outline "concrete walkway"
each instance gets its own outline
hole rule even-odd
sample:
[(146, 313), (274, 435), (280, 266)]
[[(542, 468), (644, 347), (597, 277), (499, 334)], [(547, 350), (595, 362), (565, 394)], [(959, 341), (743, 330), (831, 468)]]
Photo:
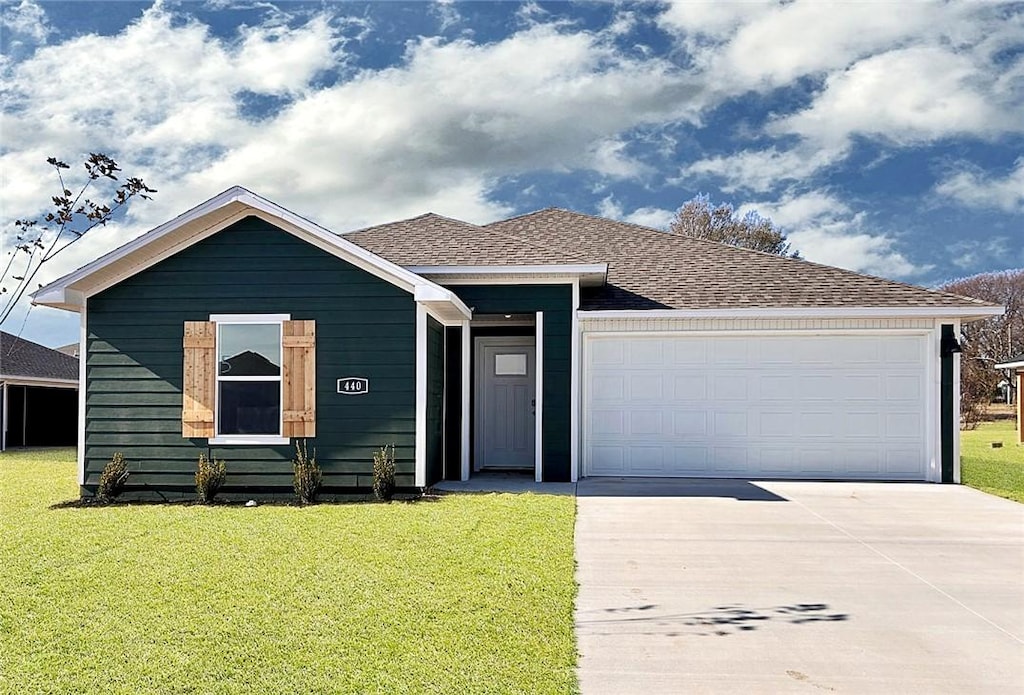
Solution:
[(583, 695), (634, 693), (1024, 693), (1024, 506), (964, 487), (918, 484), (644, 480), (587, 480), (579, 482), (576, 545), (580, 591), (576, 610)]

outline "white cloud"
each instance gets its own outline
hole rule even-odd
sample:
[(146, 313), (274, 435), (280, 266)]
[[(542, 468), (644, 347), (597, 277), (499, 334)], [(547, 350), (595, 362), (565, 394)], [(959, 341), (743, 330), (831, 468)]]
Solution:
[(840, 162), (846, 155), (848, 147), (843, 145), (830, 147), (820, 147), (805, 145), (782, 151), (774, 147), (764, 150), (751, 150), (700, 160), (684, 168), (684, 177), (712, 176), (722, 180), (721, 188), (725, 193), (745, 189), (759, 193), (767, 192), (782, 184), (806, 180), (831, 164)]
[(872, 3), (824, 3), (811, 0), (797, 0), (786, 4), (684, 3), (670, 6), (659, 18), (663, 26), (679, 33), (679, 40), (718, 99), (734, 98), (752, 90), (766, 93), (808, 76), (818, 85), (808, 106), (794, 113), (778, 112), (758, 134), (787, 139), (765, 148), (700, 160), (682, 169), (685, 177), (711, 176), (724, 182), (726, 191), (745, 189), (761, 193), (793, 180), (806, 179), (848, 156), (855, 137), (868, 137), (889, 146), (916, 146), (958, 136), (996, 138), (1003, 134), (1024, 132), (1024, 87), (1024, 57), (1013, 57), (1024, 43), (1024, 15), (994, 3), (908, 3), (884, 8)]
[(971, 207), (996, 209), (1011, 213), (1024, 213), (1024, 157), (1016, 161), (1014, 169), (1005, 176), (993, 176), (972, 168), (948, 176), (936, 186), (935, 190), (938, 195), (956, 200)]
[(43, 10), (38, 4), (29, 0), (22, 0), (18, 5), (9, 4), (0, 8), (0, 27), (11, 35), (14, 42), (22, 43), (26, 41), (36, 44), (44, 44), (53, 31)]
[(812, 191), (801, 194), (786, 194), (778, 200), (750, 203), (740, 206), (739, 213), (756, 210), (763, 216), (768, 217), (785, 232), (793, 248), (800, 251), (802, 257), (810, 261), (886, 277), (911, 278), (922, 274), (930, 269), (928, 265), (912, 263), (900, 248), (898, 240), (887, 234), (880, 234), (865, 230), (865, 214), (852, 211), (849, 206), (828, 192)]
[[(620, 133), (645, 124), (697, 117), (701, 88), (666, 60), (619, 55), (611, 33), (573, 31), (560, 24), (539, 24), (537, 10), (524, 11), (528, 27), (490, 44), (424, 38), (409, 44), (403, 61), (391, 67), (350, 74), (345, 51), (345, 22), (321, 13), (296, 26), (278, 21), (242, 28), (232, 40), (214, 36), (205, 24), (156, 5), (115, 36), (84, 35), (46, 48), (4, 70), (2, 127), (7, 141), (20, 144), (0, 155), (0, 169), (5, 179), (0, 195), (2, 209), (22, 217), (36, 213), (54, 191), (43, 162), (53, 153), (76, 165), (87, 150), (105, 151), (160, 191), (152, 203), (133, 205), (125, 221), (94, 232), (48, 267), (44, 281), (69, 270), (232, 185), (241, 184), (337, 231), (431, 211), (475, 221), (488, 221), (512, 212), (489, 198), (491, 187), (502, 177), (538, 170), (567, 171), (589, 169), (611, 178), (639, 176), (646, 170), (629, 156)], [(245, 92), (282, 99), (285, 106), (261, 119), (247, 118), (239, 105)], [(347, 77), (328, 87), (318, 86), (317, 76), (333, 71)]]
[(651, 207), (640, 207), (627, 214), (619, 201), (615, 200), (613, 196), (607, 196), (598, 203), (598, 214), (603, 217), (627, 222), (657, 229), (667, 229), (675, 214), (673, 210)]
[(979, 71), (971, 57), (934, 46), (925, 46), (891, 51), (859, 61), (847, 70), (830, 76), (821, 92), (809, 108), (774, 122), (768, 129), (773, 134), (797, 134), (813, 142), (828, 146), (841, 146), (853, 135), (863, 135), (907, 145), (958, 135), (990, 136), (1006, 130), (1024, 128), (1019, 114), (1012, 116), (993, 101), (986, 86), (991, 80), (979, 81)]

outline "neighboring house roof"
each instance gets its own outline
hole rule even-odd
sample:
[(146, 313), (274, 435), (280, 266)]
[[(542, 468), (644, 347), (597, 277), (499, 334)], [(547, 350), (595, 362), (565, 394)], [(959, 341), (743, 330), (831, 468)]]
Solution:
[(14, 378), (23, 377), (33, 379), (78, 381), (79, 362), (76, 358), (8, 333), (0, 331), (0, 378)]
[(996, 369), (1024, 369), (1024, 354), (1010, 359), (1003, 363), (994, 365)]
[(54, 349), (62, 353), (73, 356), (73, 357), (77, 357), (79, 353), (80, 346), (81, 345), (77, 342), (61, 346)]

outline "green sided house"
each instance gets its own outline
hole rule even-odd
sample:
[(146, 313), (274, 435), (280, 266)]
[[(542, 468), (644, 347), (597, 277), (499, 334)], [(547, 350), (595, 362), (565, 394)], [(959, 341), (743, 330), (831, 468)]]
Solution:
[(118, 450), (131, 462), (130, 493), (137, 496), (191, 494), (196, 458), (202, 452), (228, 461), (229, 491), (247, 494), (289, 493), (294, 445), (301, 438), (316, 448), (328, 495), (369, 489), (374, 449), (395, 443), (400, 486), (422, 489), (444, 479), (463, 480), (490, 468), (530, 470), (538, 481), (573, 481), (582, 476), (664, 476), (958, 481), (958, 326), (1003, 311), (999, 306), (820, 265), (755, 252), (554, 208), (481, 226), (429, 214), (340, 236), (237, 186), (36, 292), (33, 302), (80, 313), (79, 481), (85, 495), (94, 492), (102, 467)]

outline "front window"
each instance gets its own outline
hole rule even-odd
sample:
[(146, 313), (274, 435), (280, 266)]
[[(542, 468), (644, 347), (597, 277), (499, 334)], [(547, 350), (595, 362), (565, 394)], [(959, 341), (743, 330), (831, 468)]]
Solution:
[(217, 389), (216, 432), (218, 437), (251, 436), (282, 436), (282, 327), (280, 321), (260, 321), (260, 317), (252, 317), (242, 321), (218, 321), (216, 345), (217, 355)]

